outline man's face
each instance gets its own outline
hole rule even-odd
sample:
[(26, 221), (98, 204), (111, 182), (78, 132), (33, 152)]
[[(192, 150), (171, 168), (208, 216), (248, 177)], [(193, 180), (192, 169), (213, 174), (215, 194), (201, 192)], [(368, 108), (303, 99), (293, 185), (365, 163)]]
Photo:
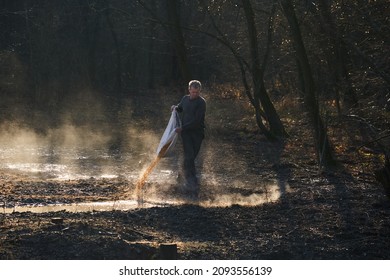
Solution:
[(195, 87), (190, 87), (189, 90), (190, 99), (195, 99), (199, 97), (200, 93), (200, 89), (194, 88)]

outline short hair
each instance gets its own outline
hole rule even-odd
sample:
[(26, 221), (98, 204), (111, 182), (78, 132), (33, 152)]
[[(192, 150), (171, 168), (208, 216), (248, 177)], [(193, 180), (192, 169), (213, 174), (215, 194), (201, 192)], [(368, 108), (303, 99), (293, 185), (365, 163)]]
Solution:
[(200, 81), (196, 80), (191, 80), (188, 85), (189, 90), (191, 87), (197, 89), (201, 90), (202, 86)]

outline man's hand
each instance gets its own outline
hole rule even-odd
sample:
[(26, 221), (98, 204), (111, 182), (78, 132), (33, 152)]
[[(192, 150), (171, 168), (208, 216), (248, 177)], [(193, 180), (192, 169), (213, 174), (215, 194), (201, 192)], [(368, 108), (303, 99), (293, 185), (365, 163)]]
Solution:
[(179, 127), (175, 129), (175, 132), (179, 134), (182, 132), (182, 128), (180, 127)]

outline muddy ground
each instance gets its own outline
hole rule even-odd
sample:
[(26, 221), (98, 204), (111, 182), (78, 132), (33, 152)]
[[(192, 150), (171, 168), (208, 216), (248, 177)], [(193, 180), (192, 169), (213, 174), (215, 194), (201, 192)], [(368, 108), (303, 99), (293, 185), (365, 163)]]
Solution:
[[(354, 124), (334, 119), (330, 137), (337, 143), (335, 147), (338, 165), (328, 170), (320, 169), (315, 159), (309, 126), (304, 114), (290, 115), (294, 112), (287, 112), (281, 115), (291, 137), (283, 141), (270, 142), (257, 132), (250, 113), (242, 113), (247, 107), (246, 100), (208, 97), (208, 130), (197, 167), (202, 175), (199, 201), (188, 200), (177, 191), (176, 173), (172, 172), (166, 181), (158, 181), (159, 173), (171, 167), (172, 159), (164, 159), (144, 188), (144, 199), (158, 201), (153, 205), (140, 205), (128, 210), (73, 212), (64, 211), (40, 213), (24, 212), (5, 213), (7, 209), (22, 205), (29, 206), (106, 201), (118, 201), (132, 198), (136, 178), (129, 176), (77, 178), (62, 180), (45, 176), (33, 176), (6, 169), (0, 171), (0, 205), (4, 211), (0, 215), (0, 259), (161, 259), (160, 244), (168, 243), (177, 244), (178, 259), (390, 259), (390, 202), (372, 172), (381, 166), (383, 158), (379, 150), (364, 145), (364, 137), (355, 133), (352, 137), (348, 128)], [(162, 132), (156, 128), (164, 125), (163, 113), (137, 106), (132, 112), (132, 120), (137, 119), (142, 124), (153, 122), (158, 136)], [(124, 166), (123, 170), (132, 169), (139, 174), (142, 170), (139, 164)], [(144, 163), (150, 161), (153, 157), (144, 155)]]

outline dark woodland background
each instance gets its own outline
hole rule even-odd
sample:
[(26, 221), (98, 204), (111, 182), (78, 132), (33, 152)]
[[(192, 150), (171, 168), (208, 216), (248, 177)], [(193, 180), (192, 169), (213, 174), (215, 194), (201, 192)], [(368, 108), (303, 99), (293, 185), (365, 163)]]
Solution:
[(45, 126), (56, 126), (60, 113), (70, 109), (77, 103), (87, 103), (92, 99), (104, 100), (104, 105), (119, 108), (124, 101), (149, 91), (159, 92), (161, 88), (170, 88), (173, 95), (178, 98), (182, 96), (190, 79), (200, 79), (211, 93), (228, 95), (232, 98), (246, 98), (254, 112), (253, 126), (271, 140), (288, 136), (275, 103), (288, 98), (300, 98), (313, 128), (318, 164), (326, 166), (334, 163), (334, 150), (327, 131), (329, 116), (336, 116), (339, 120), (354, 119), (372, 130), (372, 138), (367, 140), (388, 159), (388, 151), (390, 95), (389, 91), (390, 75), (390, 49), (389, 2), (385, 0), (360, 0), (352, 1), (330, 0), (230, 1), (140, 0), (136, 1), (114, 0), (56, 0), (50, 1), (16, 0), (2, 0), (0, 10), (0, 121), (19, 121), (42, 130), (43, 123), (37, 116), (45, 116)]

